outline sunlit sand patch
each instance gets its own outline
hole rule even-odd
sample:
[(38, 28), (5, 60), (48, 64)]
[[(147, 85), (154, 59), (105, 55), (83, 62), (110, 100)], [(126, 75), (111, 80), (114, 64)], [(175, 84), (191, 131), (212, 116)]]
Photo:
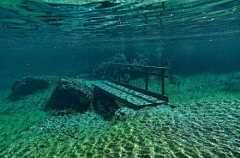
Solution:
[[(41, 107), (50, 96), (49, 90), (28, 96), (19, 101), (13, 102), (4, 101), (5, 98), (1, 98), (2, 113), (8, 111), (12, 113), (13, 119), (8, 118), (10, 115), (1, 115), (1, 120), (8, 120), (11, 122), (5, 122), (4, 126), (9, 123), (8, 128), (0, 128), (1, 132), (0, 139), (0, 156), (12, 156), (12, 152), (17, 157), (41, 157), (45, 156), (52, 157), (133, 157), (231, 157), (236, 158), (240, 156), (240, 132), (239, 128), (240, 108), (240, 100), (237, 87), (232, 88), (232, 84), (239, 79), (239, 73), (233, 75), (198, 77), (196, 78), (202, 81), (196, 85), (194, 77), (182, 78), (182, 87), (170, 87), (169, 91), (177, 95), (178, 90), (185, 90), (186, 99), (178, 98), (173, 101), (179, 106), (174, 109), (166, 105), (161, 105), (157, 107), (150, 107), (139, 110), (135, 114), (120, 121), (114, 122), (103, 121), (94, 115), (86, 113), (86, 115), (96, 121), (89, 127), (88, 117), (81, 115), (71, 114), (64, 116), (49, 116), (43, 112)], [(187, 101), (190, 94), (192, 94), (195, 86), (199, 87), (203, 83), (214, 86), (204, 90), (206, 94), (200, 92), (192, 95), (194, 101)], [(210, 95), (217, 92), (218, 97), (214, 96), (205, 97), (205, 95)], [(45, 131), (46, 124), (49, 130)], [(230, 77), (233, 82), (229, 82)], [(24, 121), (24, 129), (22, 126)], [(55, 90), (52, 87), (51, 91)]]

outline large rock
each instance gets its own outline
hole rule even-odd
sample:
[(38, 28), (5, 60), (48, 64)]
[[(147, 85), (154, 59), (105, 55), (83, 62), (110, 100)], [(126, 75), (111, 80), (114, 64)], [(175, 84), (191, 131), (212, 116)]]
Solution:
[(71, 109), (75, 110), (79, 112), (83, 112), (87, 111), (90, 107), (90, 106), (92, 99), (92, 92), (91, 88), (79, 80), (76, 80), (68, 78), (62, 78), (59, 84), (54, 91), (48, 104), (48, 108), (52, 109), (61, 110)]
[(113, 58), (108, 61), (100, 63), (93, 71), (93, 77), (99, 79), (108, 78), (113, 79), (117, 79), (119, 74), (119, 70), (118, 70), (116, 65), (113, 64), (116, 63), (127, 63), (126, 58), (124, 54), (118, 54), (113, 57)]
[(37, 76), (39, 77), (25, 77), (21, 80), (15, 81), (15, 82), (11, 88), (12, 92), (12, 93), (9, 97), (10, 99), (15, 100), (19, 99), (20, 97), (28, 95), (36, 92), (40, 90), (46, 89), (55, 78), (53, 77), (41, 77)]

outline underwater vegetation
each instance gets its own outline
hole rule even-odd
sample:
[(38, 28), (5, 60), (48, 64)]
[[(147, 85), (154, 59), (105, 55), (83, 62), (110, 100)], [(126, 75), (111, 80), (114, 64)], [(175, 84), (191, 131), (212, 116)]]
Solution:
[[(223, 96), (230, 97), (238, 95), (240, 89), (239, 86), (240, 81), (239, 76), (239, 72), (234, 72), (236, 73), (232, 73), (220, 75), (209, 74), (192, 76), (187, 76), (189, 77), (183, 76), (174, 76), (174, 80), (173, 82), (170, 75), (170, 77), (169, 82), (166, 82), (166, 94), (171, 98), (170, 101), (172, 103), (184, 103), (182, 104), (196, 102), (200, 100), (203, 101), (207, 101), (214, 100), (217, 98), (222, 98)], [(160, 80), (156, 79), (158, 78), (154, 78), (150, 81), (149, 85), (149, 89), (155, 92), (160, 92), (161, 90), (161, 85)], [(144, 83), (143, 78), (139, 78), (139, 79), (129, 82), (133, 85), (140, 87), (145, 88), (143, 87)]]
[(233, 92), (239, 93), (240, 87), (240, 73), (233, 73), (235, 74), (231, 74), (230, 76), (225, 76), (219, 84), (221, 88), (222, 91)]
[[(1, 103), (0, 150), (0, 156), (11, 156), (13, 152), (15, 156), (22, 157), (41, 157), (45, 156), (50, 157), (122, 157), (198, 157), (239, 157), (240, 153), (239, 126), (238, 122), (240, 117), (240, 99), (238, 93), (233, 89), (222, 90), (222, 87), (226, 87), (232, 84), (234, 85), (236, 80), (239, 80), (239, 73), (231, 73), (233, 74), (217, 75), (210, 74), (197, 76), (183, 77), (179, 76), (180, 83), (167, 83), (167, 93), (170, 98), (170, 102), (178, 106), (174, 109), (167, 105), (160, 105), (156, 107), (148, 107), (138, 110), (132, 110), (122, 109), (115, 113), (115, 117), (109, 120), (105, 120), (103, 116), (91, 109), (81, 113), (74, 110), (45, 110), (57, 86), (55, 83), (46, 88), (24, 96), (13, 102), (6, 97), (12, 92), (1, 91)], [(160, 87), (157, 79), (152, 78), (148, 88), (154, 91), (158, 91)], [(139, 78), (132, 81), (130, 83), (141, 87), (143, 81)], [(228, 79), (234, 83), (224, 84)]]
[[(0, 131), (0, 158), (10, 157), (85, 158), (118, 158), (122, 157), (131, 158), (236, 158), (240, 158), (240, 73), (239, 34), (240, 18), (239, 0), (143, 0), (139, 1), (133, 0), (0, 0)], [(123, 68), (118, 72), (116, 68), (119, 63), (136, 66), (135, 73), (124, 73), (134, 69)], [(150, 65), (156, 67), (165, 66), (158, 73), (155, 69), (147, 73), (147, 68), (140, 70), (141, 67)], [(109, 80), (118, 79), (132, 86), (125, 87)], [(162, 85), (165, 80), (165, 94)]]

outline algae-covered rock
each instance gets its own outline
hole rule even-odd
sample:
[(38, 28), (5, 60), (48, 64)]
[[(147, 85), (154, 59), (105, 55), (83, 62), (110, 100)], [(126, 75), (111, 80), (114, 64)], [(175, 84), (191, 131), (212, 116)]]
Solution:
[(52, 82), (57, 78), (51, 77), (46, 77), (38, 76), (36, 77), (25, 77), (21, 80), (15, 81), (15, 82), (11, 88), (12, 92), (12, 94), (8, 97), (11, 98), (12, 100), (16, 100), (18, 99), (22, 96), (25, 96), (34, 93), (34, 92), (48, 88), (51, 82)]
[(59, 84), (56, 88), (51, 96), (50, 100), (48, 104), (47, 108), (59, 110), (71, 109), (75, 110), (79, 112), (83, 112), (87, 111), (90, 107), (92, 95), (91, 88), (86, 85), (78, 80), (73, 80), (69, 78), (64, 78), (63, 80), (62, 78)]
[(107, 61), (100, 63), (93, 71), (93, 77), (98, 79), (107, 78), (115, 79), (118, 78), (119, 73), (118, 66), (113, 64), (116, 63), (127, 63), (126, 58), (124, 54), (118, 54), (114, 56), (114, 57)]

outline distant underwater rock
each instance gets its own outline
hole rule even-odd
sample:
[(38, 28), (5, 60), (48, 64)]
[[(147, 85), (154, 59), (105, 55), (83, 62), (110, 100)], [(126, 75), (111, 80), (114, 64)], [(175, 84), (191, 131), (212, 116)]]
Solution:
[(28, 95), (40, 90), (42, 90), (48, 88), (51, 82), (52, 82), (57, 78), (55, 77), (46, 77), (39, 76), (35, 77), (25, 77), (21, 80), (15, 81), (15, 82), (11, 88), (12, 92), (12, 94), (8, 97), (13, 100), (18, 100), (20, 97)]
[(59, 110), (73, 109), (79, 112), (83, 112), (87, 111), (90, 107), (90, 106), (92, 99), (92, 92), (91, 87), (89, 87), (85, 84), (79, 80), (75, 80), (70, 78), (62, 78), (59, 84), (56, 88), (52, 94), (49, 102), (47, 108)]
[(127, 63), (126, 58), (124, 54), (118, 54), (116, 55), (108, 61), (103, 62), (98, 65), (93, 71), (93, 77), (98, 79), (101, 78), (99, 79), (106, 78), (112, 78), (110, 79), (116, 78), (118, 77), (119, 71), (117, 70), (115, 65), (113, 64), (116, 63)]

